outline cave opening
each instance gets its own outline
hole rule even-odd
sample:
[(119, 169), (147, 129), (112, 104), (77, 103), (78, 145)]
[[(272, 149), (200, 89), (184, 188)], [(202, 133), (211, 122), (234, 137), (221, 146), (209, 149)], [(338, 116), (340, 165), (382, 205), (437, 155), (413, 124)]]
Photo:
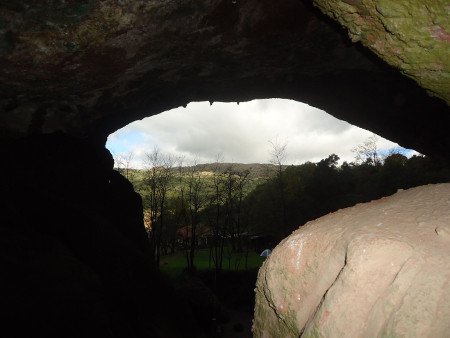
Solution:
[[(285, 160), (286, 164), (299, 164), (307, 161), (316, 162), (333, 153), (340, 157), (340, 162), (353, 162), (355, 154), (350, 150), (372, 136), (371, 132), (355, 126), (333, 117), (322, 110), (297, 101), (284, 99), (260, 99), (241, 103), (209, 102), (192, 102), (187, 105), (130, 123), (109, 135), (105, 146), (113, 154), (116, 168), (131, 159), (131, 167), (140, 168), (145, 167), (145, 153), (149, 153), (156, 146), (162, 153), (170, 153), (175, 157), (184, 157), (188, 162), (213, 163), (219, 154), (225, 162), (248, 163), (269, 163), (271, 142), (276, 141), (287, 144), (289, 154)], [(415, 153), (377, 135), (379, 151), (384, 155), (394, 150), (410, 156)]]
[[(210, 335), (212, 328), (225, 330), (227, 335), (235, 331), (250, 334), (254, 305), (254, 288), (257, 271), (264, 259), (259, 256), (266, 249), (272, 250), (279, 241), (306, 222), (342, 208), (381, 197), (424, 181), (413, 181), (411, 168), (425, 164), (424, 156), (376, 136), (370, 132), (336, 119), (320, 110), (297, 101), (276, 99), (269, 99), (238, 103), (197, 102), (132, 123), (109, 136), (106, 146), (114, 156), (116, 169), (131, 182), (143, 201), (144, 219), (150, 243), (159, 241), (153, 249), (158, 252), (157, 265), (188, 303), (198, 303), (197, 296), (215, 300), (193, 308), (197, 317), (193, 320)], [(190, 178), (194, 177), (204, 182), (201, 187), (202, 200), (194, 225), (191, 216), (181, 216), (184, 208), (194, 207), (188, 201)], [(250, 205), (226, 198), (227, 185), (237, 184), (246, 170), (252, 173), (254, 182), (243, 194)], [(286, 156), (278, 163), (270, 156), (274, 139), (286, 141)], [(372, 138), (375, 143), (375, 154), (361, 154), (378, 157), (357, 159), (357, 148)], [(169, 175), (172, 182), (158, 188), (158, 181), (166, 178), (163, 172), (166, 168), (173, 173)], [(240, 222), (240, 229), (231, 229), (234, 225), (219, 217), (233, 217)], [(159, 189), (166, 189), (167, 199), (156, 201)], [(264, 196), (284, 200), (285, 205), (265, 201)], [(250, 208), (249, 215), (238, 215), (234, 208)], [(277, 174), (282, 175), (282, 191), (277, 190)], [(165, 209), (152, 214), (151, 208), (162, 208), (158, 203), (165, 203)], [(195, 246), (195, 259), (190, 260), (192, 241)], [(282, 165), (283, 173), (277, 173), (276, 164)], [(287, 209), (287, 219), (283, 221), (283, 208)], [(440, 179), (444, 180), (450, 177), (447, 171)], [(221, 197), (217, 195), (216, 189), (223, 189)], [(273, 231), (281, 225), (287, 228)], [(159, 157), (155, 159), (155, 146)], [(234, 194), (240, 190), (227, 191)], [(303, 187), (298, 181), (306, 182)], [(178, 162), (182, 157), (184, 164)]]
[[(282, 171), (287, 179), (309, 174), (323, 190), (308, 189), (309, 198), (295, 198), (303, 180), (290, 179), (284, 183), (293, 185), (285, 205), (293, 204), (298, 212), (283, 212), (282, 203), (271, 213), (273, 199), (254, 194), (252, 205), (260, 206), (253, 223), (273, 225), (273, 220), (282, 219), (286, 230), (331, 210), (351, 205), (372, 191), (371, 199), (412, 185), (448, 181), (448, 170), (440, 161), (450, 160), (449, 68), (448, 5), (444, 2), (352, 0), (336, 1), (210, 0), (192, 1), (21, 1), (0, 3), (0, 151), (2, 158), (0, 189), (2, 195), (0, 237), (2, 331), (13, 337), (198, 337), (196, 323), (215, 308), (194, 312), (192, 305), (215, 297), (206, 291), (197, 300), (179, 296), (200, 288), (194, 279), (183, 280), (184, 290), (178, 290), (154, 269), (153, 249), (149, 247), (142, 217), (144, 205), (132, 184), (113, 168), (114, 160), (104, 146), (108, 135), (132, 121), (196, 101), (246, 101), (258, 98), (280, 97), (306, 103), (434, 158), (393, 156), (387, 164), (367, 157), (362, 165), (344, 167), (336, 165), (336, 157), (318, 158), (304, 167), (300, 161)], [(260, 304), (256, 309), (254, 335), (279, 337), (307, 335), (368, 336), (447, 336), (450, 313), (448, 246), (449, 241), (448, 208), (449, 185), (427, 186), (339, 213), (364, 225), (363, 229), (346, 222), (344, 233), (326, 223), (309, 242), (318, 278), (305, 279), (297, 257), (301, 256), (309, 226), (285, 241), (295, 254), (272, 255), (274, 263), (257, 286)], [(352, 270), (363, 256), (374, 270)], [(342, 279), (348, 270), (363, 272), (354, 280)], [(235, 288), (253, 296), (253, 288), (230, 283)], [(282, 191), (276, 179), (263, 190)], [(355, 250), (355, 241), (371, 248), (368, 252)], [(340, 192), (346, 186), (345, 200), (328, 192)], [(333, 283), (348, 286), (334, 293)], [(389, 209), (402, 216), (389, 220)], [(372, 208), (369, 217), (365, 210), (383, 204), (383, 209)], [(359, 179), (356, 183), (350, 179), (357, 171)], [(283, 292), (301, 286), (301, 292)], [(365, 178), (373, 174), (377, 184)], [(336, 303), (324, 298), (335, 295)]]

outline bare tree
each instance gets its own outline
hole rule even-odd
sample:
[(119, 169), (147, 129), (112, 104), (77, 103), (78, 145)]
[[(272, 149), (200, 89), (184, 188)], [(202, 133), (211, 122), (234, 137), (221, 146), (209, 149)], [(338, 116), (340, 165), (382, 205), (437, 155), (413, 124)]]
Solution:
[(351, 150), (355, 155), (355, 161), (358, 165), (363, 163), (368, 164), (374, 166), (380, 165), (382, 161), (379, 155), (377, 143), (378, 141), (378, 135), (372, 134), (368, 139), (361, 144), (357, 146)]
[(131, 176), (132, 171), (131, 170), (131, 164), (134, 157), (133, 151), (132, 153), (131, 151), (126, 154), (123, 155), (123, 161), (125, 165), (125, 176), (129, 181), (132, 177)]
[(197, 242), (197, 227), (199, 223), (199, 217), (201, 209), (204, 207), (205, 199), (205, 183), (201, 176), (201, 173), (197, 165), (197, 160), (195, 160), (193, 164), (189, 169), (188, 180), (186, 195), (186, 200), (190, 229), (190, 242), (189, 251), (187, 252), (188, 264), (188, 270), (195, 270), (194, 260)]
[(114, 153), (112, 153), (112, 154), (114, 161), (114, 169), (118, 171), (121, 174), (123, 174), (124, 163), (123, 163), (121, 155), (118, 155)]
[(129, 180), (132, 178), (131, 175), (132, 171), (131, 170), (131, 164), (134, 157), (134, 156), (133, 152), (129, 152), (125, 154), (113, 155), (116, 169), (120, 173), (124, 176)]
[(236, 219), (237, 249), (240, 253), (242, 250), (242, 233), (244, 224), (242, 223), (242, 219), (244, 200), (248, 184), (250, 180), (250, 170), (244, 170), (242, 171), (237, 171), (236, 174), (237, 178), (236, 179)]
[(160, 261), (162, 237), (164, 226), (164, 218), (167, 194), (169, 188), (173, 177), (173, 173), (172, 169), (174, 162), (173, 158), (169, 155), (162, 155), (156, 146), (151, 153), (146, 154), (147, 164), (147, 180), (150, 190), (149, 196), (150, 220), (152, 229), (150, 238), (153, 250), (152, 250), (156, 264), (159, 266)]
[(234, 269), (238, 269), (243, 255), (242, 235), (244, 230), (243, 215), (244, 198), (247, 191), (247, 187), (249, 180), (250, 170), (238, 170), (231, 166), (224, 172), (224, 193), (225, 223), (229, 240), (228, 253), (228, 264), (230, 269), (232, 256), (234, 253), (235, 259)]
[(271, 146), (270, 156), (271, 154), (270, 163), (275, 165), (276, 171), (276, 178), (278, 194), (278, 198), (280, 203), (281, 214), (283, 229), (288, 229), (287, 213), (286, 206), (285, 186), (283, 177), (284, 165), (287, 155), (286, 149), (287, 147), (287, 142), (280, 143), (277, 137), (275, 140), (269, 142)]
[(287, 155), (286, 149), (287, 147), (287, 142), (282, 142), (281, 144), (277, 137), (273, 140), (269, 141), (270, 146), (271, 144), (270, 155), (270, 160), (269, 162), (277, 167), (277, 169), (278, 173), (282, 171)]
[(223, 184), (223, 173), (220, 167), (220, 163), (222, 162), (222, 156), (218, 154), (213, 168), (212, 185), (209, 198), (210, 204), (209, 202), (210, 209), (214, 211), (209, 218), (209, 222), (212, 226), (213, 234), (213, 240), (210, 246), (210, 258), (213, 261), (216, 273), (222, 269), (224, 242), (224, 232), (222, 226)]
[(231, 267), (231, 260), (233, 252), (235, 252), (235, 239), (236, 235), (235, 222), (235, 195), (236, 177), (234, 173), (233, 167), (231, 164), (225, 171), (223, 175), (224, 193), (223, 203), (224, 211), (224, 226), (228, 240), (227, 252), (228, 264), (228, 269), (232, 268)]
[(188, 267), (190, 262), (189, 257), (189, 246), (190, 242), (188, 236), (189, 215), (186, 203), (186, 189), (185, 178), (184, 157), (179, 157), (177, 160), (177, 188), (176, 207), (175, 216), (178, 229), (184, 230), (181, 234), (182, 236)]

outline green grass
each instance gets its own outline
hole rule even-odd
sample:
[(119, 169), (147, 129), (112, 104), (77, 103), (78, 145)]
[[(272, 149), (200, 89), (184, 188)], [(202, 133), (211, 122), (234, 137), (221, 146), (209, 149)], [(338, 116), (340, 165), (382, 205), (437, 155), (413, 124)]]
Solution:
[[(161, 257), (160, 268), (162, 272), (172, 277), (176, 277), (180, 275), (183, 270), (187, 268), (186, 251), (179, 251), (177, 253)], [(224, 248), (224, 254), (222, 267), (224, 271), (228, 271), (245, 270), (245, 253), (231, 253), (230, 266), (229, 269), (228, 248)], [(196, 251), (194, 258), (194, 264), (197, 270), (203, 271), (215, 269), (213, 260), (209, 258), (209, 249), (200, 249)], [(251, 251), (248, 254), (247, 265), (247, 269), (259, 269), (265, 259), (264, 257), (260, 257), (258, 253)]]

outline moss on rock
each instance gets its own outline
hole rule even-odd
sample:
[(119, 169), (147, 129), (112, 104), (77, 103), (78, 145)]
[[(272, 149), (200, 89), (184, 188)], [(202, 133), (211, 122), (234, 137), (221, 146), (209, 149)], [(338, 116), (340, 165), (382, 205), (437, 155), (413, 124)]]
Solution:
[(450, 13), (450, 6), (446, 0), (432, 0), (425, 2), (418, 0), (401, 0), (397, 1), (377, 0), (342, 1), (338, 0), (315, 0), (314, 2), (324, 13), (333, 18), (348, 29), (349, 35), (353, 42), (359, 41), (374, 52), (389, 64), (397, 68), (404, 74), (412, 78), (432, 95), (436, 96), (450, 103), (450, 23), (448, 19)]

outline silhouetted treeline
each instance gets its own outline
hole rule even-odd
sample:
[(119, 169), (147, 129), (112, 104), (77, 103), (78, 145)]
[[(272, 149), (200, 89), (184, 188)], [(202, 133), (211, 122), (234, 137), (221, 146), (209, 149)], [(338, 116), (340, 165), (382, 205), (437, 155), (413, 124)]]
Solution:
[(355, 148), (355, 162), (338, 165), (339, 158), (335, 153), (316, 163), (309, 162), (299, 165), (286, 166), (279, 160), (269, 165), (248, 165), (219, 163), (185, 166), (180, 163), (175, 164), (173, 157), (159, 153), (157, 149), (148, 155), (149, 165), (145, 170), (122, 170), (142, 196), (147, 217), (146, 222), (149, 232), (149, 237), (155, 249), (155, 260), (159, 263), (159, 256), (179, 250), (185, 250), (189, 264), (193, 266), (196, 247), (210, 247), (212, 265), (221, 270), (223, 262), (235, 252), (248, 253), (249, 247), (254, 246), (253, 237), (269, 238), (271, 243), (280, 240), (305, 223), (334, 211), (393, 194), (399, 189), (406, 189), (424, 184), (450, 182), (450, 168), (448, 164), (435, 159), (416, 155), (409, 158), (399, 153), (394, 153), (381, 160), (376, 145), (376, 137), (372, 138)]
[(383, 161), (366, 161), (360, 164), (343, 162), (342, 166), (338, 166), (339, 157), (333, 154), (317, 163), (308, 162), (300, 165), (290, 166), (284, 170), (282, 174), (283, 200), (288, 226), (282, 226), (283, 210), (280, 200), (279, 178), (275, 177), (255, 188), (246, 198), (245, 205), (248, 210), (250, 222), (253, 230), (268, 233), (280, 239), (308, 221), (315, 219), (333, 211), (393, 194), (399, 189), (405, 189), (424, 184), (450, 182), (450, 171), (448, 164), (423, 156), (414, 156), (410, 158), (398, 153), (387, 156)]

